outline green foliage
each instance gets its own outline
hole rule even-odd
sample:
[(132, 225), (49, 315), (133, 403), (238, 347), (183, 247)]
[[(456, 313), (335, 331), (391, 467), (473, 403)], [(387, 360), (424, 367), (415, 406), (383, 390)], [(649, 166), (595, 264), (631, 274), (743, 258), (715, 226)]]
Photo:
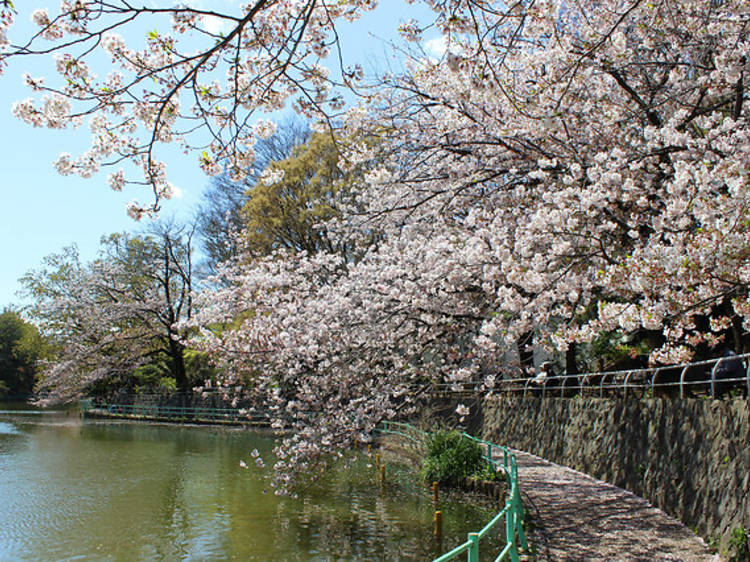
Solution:
[(497, 481), (502, 479), (500, 473), (496, 472), (492, 466), (488, 462), (483, 462), (483, 466), (470, 476), (482, 481), (492, 482)]
[(475, 441), (466, 438), (456, 431), (439, 431), (432, 434), (427, 440), (427, 455), (422, 468), (422, 477), (428, 482), (436, 481), (442, 484), (454, 486), (461, 484), (466, 478), (482, 471), (486, 465), (481, 448)]
[(215, 378), (217, 371), (210, 358), (209, 354), (186, 348), (184, 352), (186, 372), (191, 384), (199, 384), (206, 380)]
[(729, 562), (746, 562), (750, 561), (750, 537), (747, 530), (741, 526), (733, 530), (728, 544), (730, 552)]
[(248, 249), (253, 255), (267, 255), (276, 249), (283, 248), (296, 251), (302, 250), (313, 253), (323, 250), (346, 252), (345, 248), (334, 247), (334, 243), (327, 237), (326, 232), (317, 225), (340, 215), (339, 205), (346, 196), (352, 184), (361, 172), (357, 171), (343, 171), (339, 166), (339, 140), (334, 139), (330, 134), (314, 133), (306, 143), (295, 148), (291, 157), (270, 164), (266, 171), (284, 174), (280, 180), (270, 185), (260, 181), (247, 192), (248, 199), (242, 210), (246, 233)]
[(608, 370), (624, 368), (635, 363), (639, 357), (646, 356), (657, 346), (644, 334), (624, 334), (620, 332), (608, 332), (600, 335), (588, 345), (581, 347), (579, 361), (586, 366), (586, 370)]
[(177, 391), (177, 387), (176, 380), (172, 377), (161, 377), (158, 382), (158, 389), (163, 392), (171, 394)]
[(0, 396), (28, 397), (33, 391), (37, 369), (37, 362), (50, 354), (49, 348), (35, 326), (23, 320), (19, 314), (12, 310), (5, 310), (0, 315)]
[[(140, 366), (133, 371), (133, 377), (135, 384), (135, 393), (156, 393), (164, 391), (175, 386), (175, 379), (170, 376), (170, 368), (165, 360), (157, 360)], [(166, 380), (171, 381), (164, 386)]]

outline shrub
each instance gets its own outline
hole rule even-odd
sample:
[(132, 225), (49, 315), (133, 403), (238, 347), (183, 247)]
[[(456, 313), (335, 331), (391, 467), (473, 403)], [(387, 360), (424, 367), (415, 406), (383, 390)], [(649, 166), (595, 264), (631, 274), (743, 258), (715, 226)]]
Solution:
[(483, 470), (485, 463), (481, 447), (474, 441), (466, 438), (456, 431), (438, 431), (429, 437), (427, 443), (427, 455), (422, 468), (422, 476), (428, 482), (436, 481), (442, 484), (454, 486), (461, 484), (465, 478)]
[(745, 562), (750, 560), (750, 538), (747, 531), (742, 526), (733, 530), (729, 543), (729, 547), (732, 551), (728, 562)]

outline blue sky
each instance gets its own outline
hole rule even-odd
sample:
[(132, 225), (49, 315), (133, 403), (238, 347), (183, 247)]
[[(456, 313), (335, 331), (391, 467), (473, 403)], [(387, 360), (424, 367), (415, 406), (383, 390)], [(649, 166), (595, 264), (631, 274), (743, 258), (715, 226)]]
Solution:
[[(100, 237), (116, 231), (140, 229), (140, 225), (127, 217), (124, 206), (131, 200), (148, 201), (149, 193), (145, 188), (131, 187), (120, 193), (110, 191), (105, 178), (112, 170), (105, 170), (90, 179), (57, 175), (52, 164), (62, 151), (75, 155), (87, 149), (88, 129), (56, 131), (32, 128), (11, 116), (11, 103), (31, 96), (30, 91), (22, 85), (21, 74), (53, 76), (48, 71), (50, 60), (15, 60), (0, 78), (0, 127), (2, 143), (0, 153), (0, 256), (0, 307), (20, 303), (18, 279), (28, 270), (39, 266), (43, 257), (74, 243), (78, 245), (83, 261), (95, 257)], [(355, 24), (345, 26), (340, 31), (347, 64), (362, 63), (366, 71), (375, 67), (386, 68), (385, 57), (389, 50), (382, 40), (394, 39), (399, 21), (426, 15), (425, 9), (394, 0), (383, 0), (379, 8)], [(165, 157), (169, 180), (180, 189), (182, 197), (164, 203), (164, 214), (187, 220), (193, 216), (201, 195), (210, 180), (198, 168), (196, 155), (183, 155), (178, 150)], [(29, 14), (38, 7), (46, 7), (44, 2), (16, 2), (19, 12), (15, 26), (11, 31), (11, 39), (23, 36), (34, 29), (29, 22)], [(210, 5), (217, 11), (237, 3), (230, 0), (214, 0)], [(54, 14), (56, 3), (46, 4)], [(107, 69), (95, 69), (102, 76)]]

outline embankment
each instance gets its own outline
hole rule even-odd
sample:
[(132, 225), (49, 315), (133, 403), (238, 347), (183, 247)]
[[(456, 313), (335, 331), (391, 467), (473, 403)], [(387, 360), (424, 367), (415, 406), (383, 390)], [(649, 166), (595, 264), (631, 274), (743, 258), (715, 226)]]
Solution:
[(637, 494), (707, 538), (719, 536), (726, 540), (733, 529), (739, 527), (750, 528), (750, 403), (745, 400), (614, 400), (589, 398), (555, 399), (501, 397), (486, 399), (482, 405), (482, 438), (531, 453), (588, 474)]

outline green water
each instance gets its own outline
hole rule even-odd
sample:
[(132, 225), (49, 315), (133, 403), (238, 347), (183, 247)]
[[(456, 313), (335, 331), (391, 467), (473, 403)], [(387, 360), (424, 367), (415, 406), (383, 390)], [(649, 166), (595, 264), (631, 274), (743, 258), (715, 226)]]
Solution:
[[(432, 539), (432, 500), (406, 469), (392, 469), (388, 486), (382, 491), (364, 454), (350, 469), (341, 466), (295, 499), (276, 497), (269, 486), (268, 471), (252, 464), (248, 452), (257, 448), (269, 461), (273, 440), (270, 434), (236, 429), (90, 421), (82, 422), (73, 414), (16, 409), (0, 404), (0, 560), (422, 560), (431, 558), (466, 540), (466, 532), (479, 530), (493, 514), (489, 506), (458, 500), (442, 502), (445, 528), (442, 545)], [(481, 546), (487, 558), (500, 551), (497, 538)], [(239, 466), (242, 459), (248, 461), (248, 470)]]

